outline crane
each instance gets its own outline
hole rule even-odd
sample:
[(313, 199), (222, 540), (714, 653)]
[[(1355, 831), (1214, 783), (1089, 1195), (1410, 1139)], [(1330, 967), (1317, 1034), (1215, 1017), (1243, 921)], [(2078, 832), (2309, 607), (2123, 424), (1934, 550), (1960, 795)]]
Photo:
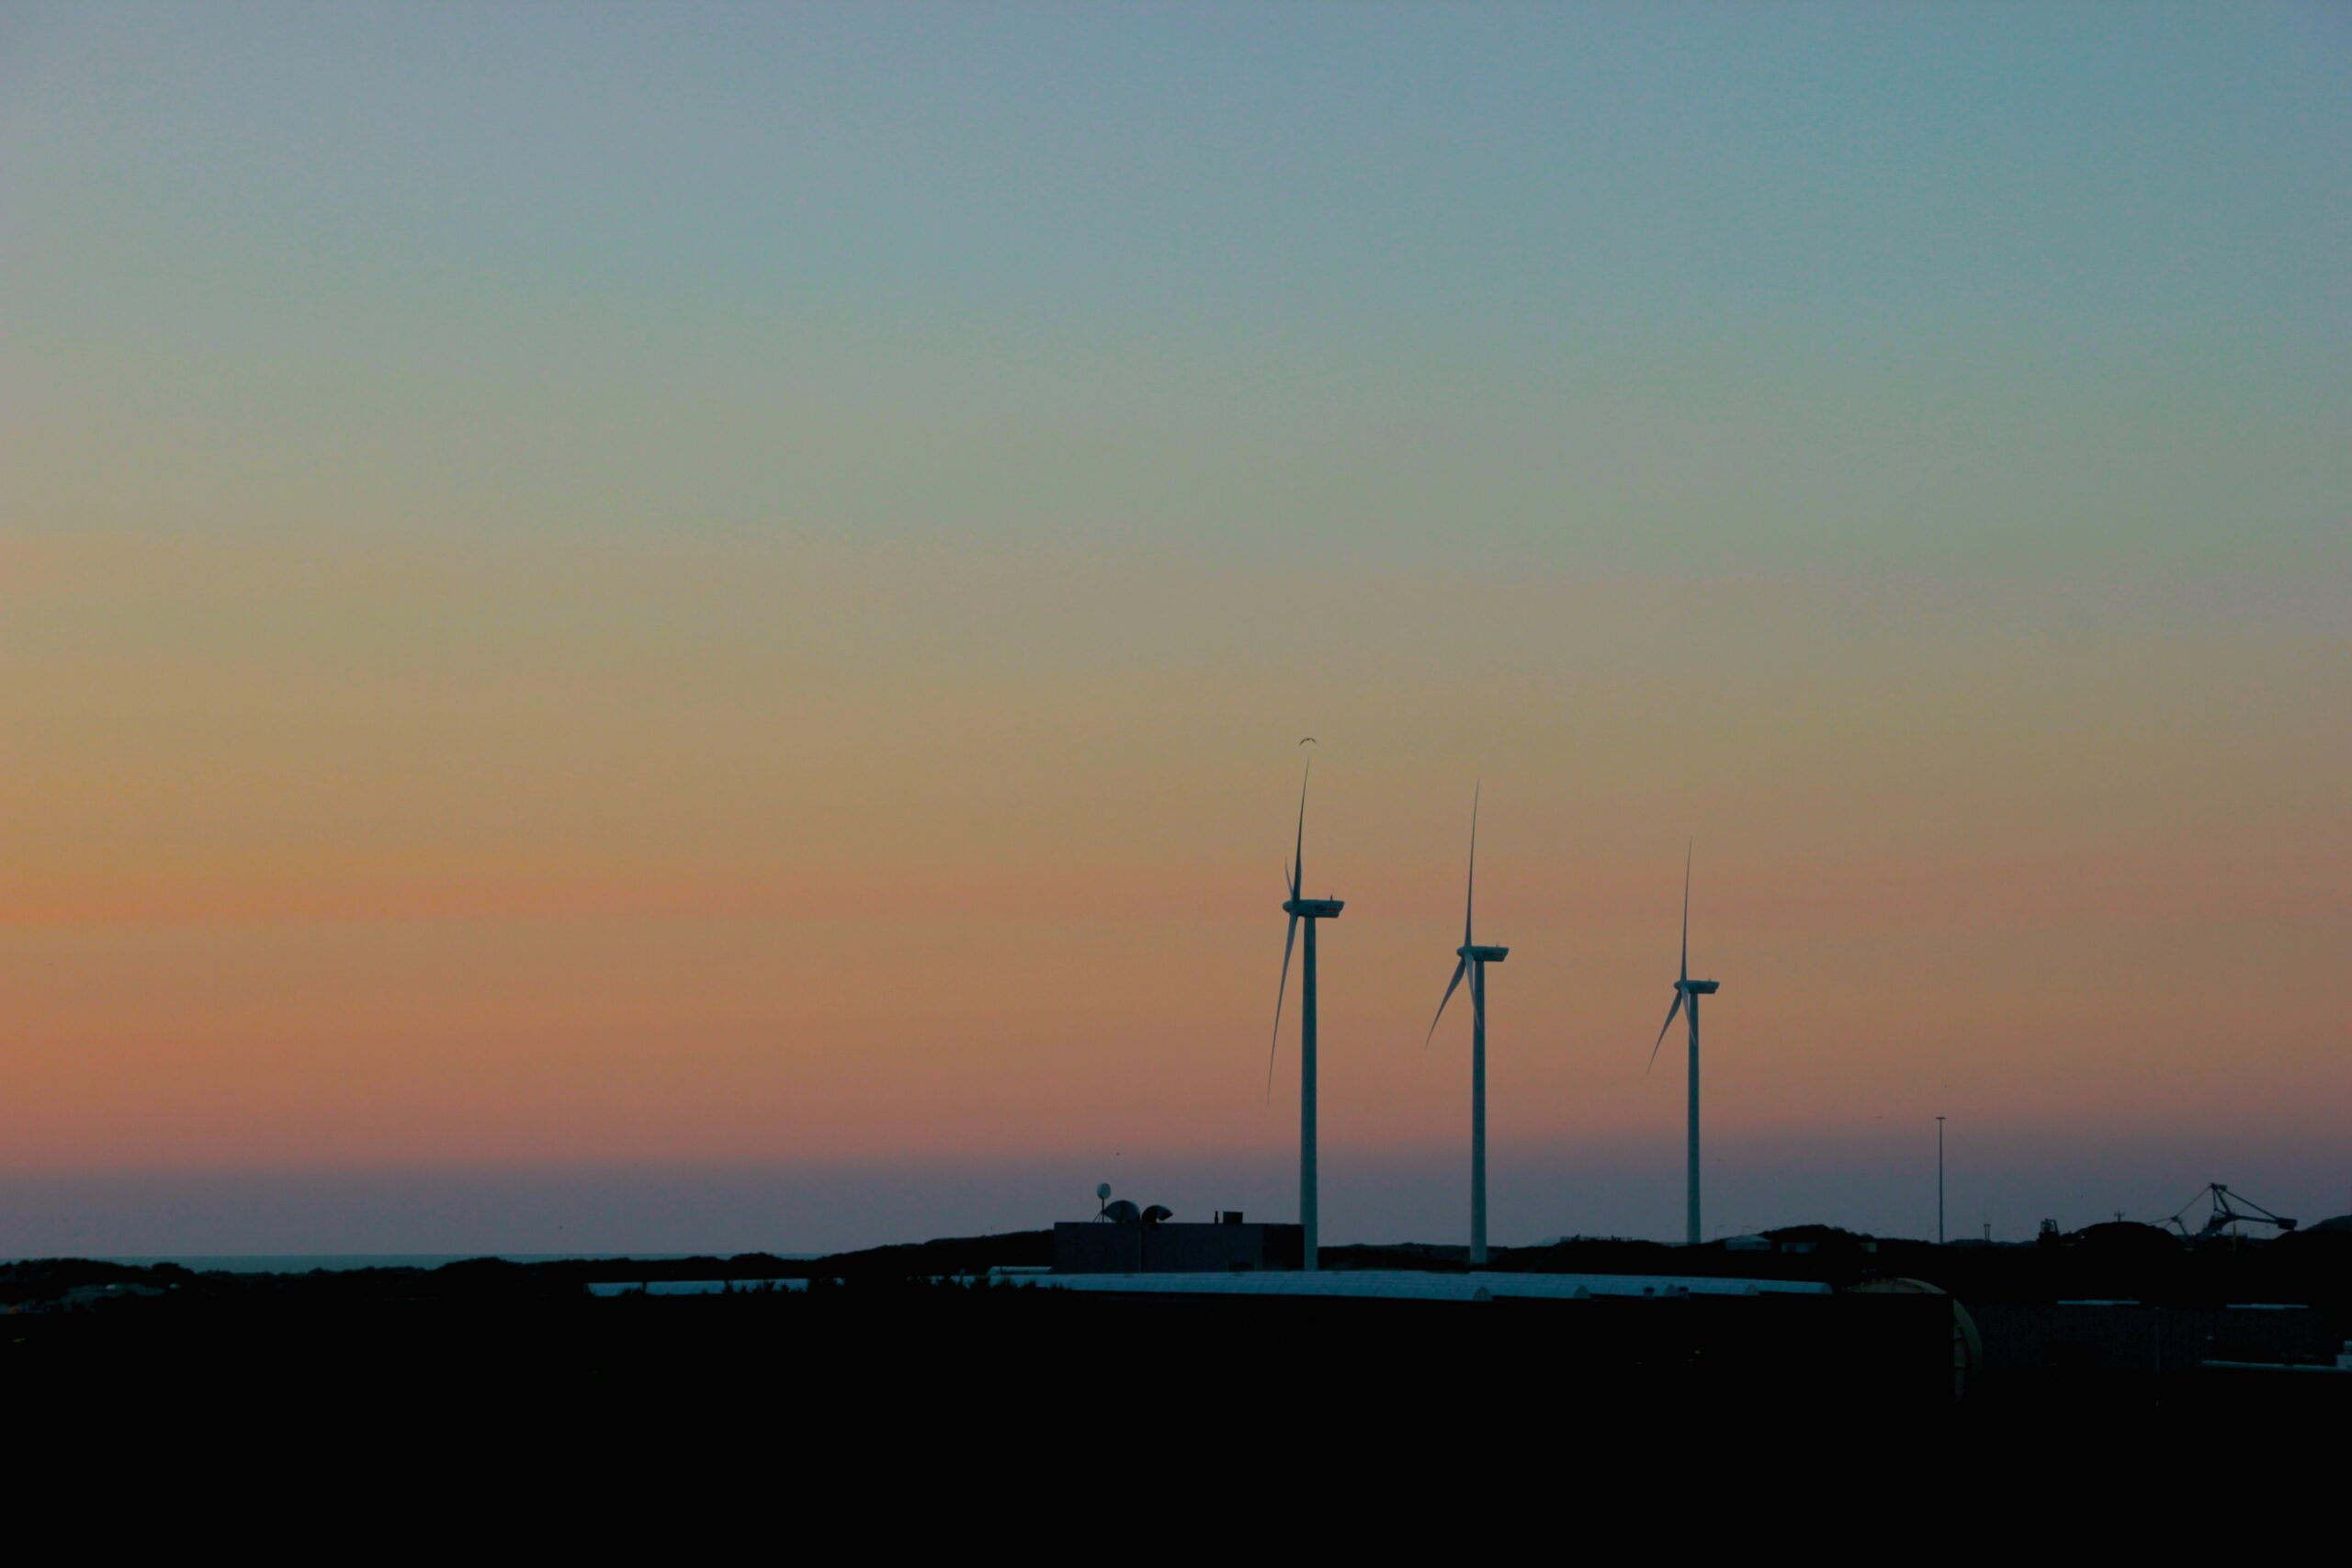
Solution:
[[(2234, 1237), (2238, 1234), (2234, 1227), (2243, 1223), (2274, 1225), (2281, 1234), (2296, 1229), (2297, 1220), (2278, 1215), (2242, 1196), (2233, 1201), (2226, 1186), (2217, 1182), (2209, 1184), (2165, 1223), (2177, 1230), (2184, 1238), (2203, 1239), (2225, 1233)], [(2200, 1201), (2211, 1199), (2211, 1208), (2201, 1228), (2192, 1235), (2186, 1224), (2184, 1215)]]

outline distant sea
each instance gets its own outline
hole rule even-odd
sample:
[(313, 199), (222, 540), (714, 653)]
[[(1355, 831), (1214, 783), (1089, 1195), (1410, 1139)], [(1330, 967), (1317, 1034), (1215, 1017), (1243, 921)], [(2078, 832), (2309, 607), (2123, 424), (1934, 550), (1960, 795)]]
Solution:
[[(304, 1273), (315, 1270), (341, 1271), (380, 1268), (433, 1269), (455, 1262), (491, 1258), (510, 1263), (623, 1260), (666, 1261), (695, 1257), (728, 1257), (739, 1254), (705, 1252), (571, 1252), (530, 1254), (452, 1253), (448, 1254), (191, 1255), (106, 1258), (98, 1260), (140, 1268), (173, 1263), (195, 1271)], [(813, 1252), (781, 1252), (769, 1255), (787, 1260), (812, 1259), (826, 1255)]]

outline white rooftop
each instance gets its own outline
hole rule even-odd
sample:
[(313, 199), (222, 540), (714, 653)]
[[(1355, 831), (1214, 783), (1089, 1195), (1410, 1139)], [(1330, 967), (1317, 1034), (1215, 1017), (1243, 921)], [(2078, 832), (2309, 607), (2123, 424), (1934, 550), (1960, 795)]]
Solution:
[(1401, 1270), (1270, 1271), (1221, 1273), (1057, 1274), (1035, 1278), (1035, 1283), (1065, 1289), (1126, 1293), (1210, 1294), (1455, 1301), (1690, 1295), (1829, 1294), (1831, 1286), (1816, 1281), (1642, 1275), (1485, 1272), (1443, 1273)]

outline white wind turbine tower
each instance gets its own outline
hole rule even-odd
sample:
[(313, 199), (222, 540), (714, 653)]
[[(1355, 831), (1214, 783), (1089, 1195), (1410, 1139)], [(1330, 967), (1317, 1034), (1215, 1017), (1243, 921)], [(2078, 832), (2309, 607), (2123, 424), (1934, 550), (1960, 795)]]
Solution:
[(1288, 897), (1282, 907), (1289, 918), (1269, 1064), (1268, 1083), (1269, 1099), (1291, 957), (1302, 920), (1306, 927), (1301, 1025), (1300, 1221), (1303, 1233), (1302, 1269), (1312, 1271), (1317, 1268), (1318, 1228), (1317, 1160), (1317, 923), (1340, 915), (1343, 900), (1303, 898), (1303, 828), (1307, 780), (1311, 777), (1311, 758), (1303, 779), (1294, 860), (1288, 881)]
[(1675, 984), (1675, 998), (1653, 1049), (1650, 1064), (1653, 1067), (1660, 1046), (1679, 1010), (1688, 1010), (1688, 1084), (1687, 1210), (1686, 1244), (1696, 1247), (1701, 1241), (1700, 1100), (1700, 1043), (1699, 997), (1716, 993), (1720, 984), (1713, 980), (1693, 980), (1689, 977), (1688, 940), (1691, 852), (1687, 849), (1679, 977)]
[(1472, 1064), (1472, 1210), (1470, 1261), (1473, 1265), (1487, 1262), (1487, 1227), (1486, 1122), (1486, 1044), (1487, 1026), (1485, 973), (1487, 964), (1502, 962), (1508, 956), (1509, 947), (1477, 945), (1473, 935), (1473, 921), (1478, 789), (1474, 789), (1474, 806), (1463, 944), (1457, 949), (1458, 962), (1424, 1043), (1431, 1039), (1447, 1003), (1466, 975), (1469, 979), (1474, 1018)]

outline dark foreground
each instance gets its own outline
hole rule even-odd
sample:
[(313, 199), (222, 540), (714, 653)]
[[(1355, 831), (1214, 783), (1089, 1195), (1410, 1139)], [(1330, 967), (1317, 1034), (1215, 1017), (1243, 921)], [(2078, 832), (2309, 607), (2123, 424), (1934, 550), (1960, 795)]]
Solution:
[[(2352, 1251), (2335, 1236), (2202, 1252), (2128, 1235), (2040, 1248), (1903, 1250), (1815, 1232), (1800, 1250), (1761, 1256), (1678, 1250), (1675, 1272), (1825, 1279), (1837, 1294), (1461, 1303), (1120, 1297), (970, 1278), (991, 1263), (1036, 1263), (1043, 1232), (788, 1262), (763, 1256), (646, 1264), (468, 1264), (289, 1276), (209, 1274), (65, 1261), (0, 1266), (0, 1382), (20, 1424), (82, 1410), (200, 1409), (223, 1432), (248, 1422), (277, 1428), (361, 1407), (381, 1432), (436, 1430), (453, 1408), (484, 1404), (601, 1430), (782, 1419), (855, 1443), (930, 1422), (974, 1422), (1004, 1433), (1085, 1427), (1107, 1434), (1285, 1426), (1303, 1434), (1509, 1429), (1569, 1416), (1579, 1425), (1705, 1415), (1907, 1430), (2031, 1427), (2047, 1418), (2172, 1416), (2340, 1422), (2352, 1413), (2352, 1376), (2316, 1371), (2352, 1328)], [(1658, 1248), (1585, 1242), (1498, 1259), (1509, 1270), (1659, 1272)], [(705, 1295), (590, 1294), (591, 1280), (785, 1278), (797, 1274), (812, 1285)], [(1340, 1265), (1459, 1269), (1442, 1249), (1332, 1249)], [(1886, 1289), (1897, 1278), (1937, 1283), (1938, 1290)]]

